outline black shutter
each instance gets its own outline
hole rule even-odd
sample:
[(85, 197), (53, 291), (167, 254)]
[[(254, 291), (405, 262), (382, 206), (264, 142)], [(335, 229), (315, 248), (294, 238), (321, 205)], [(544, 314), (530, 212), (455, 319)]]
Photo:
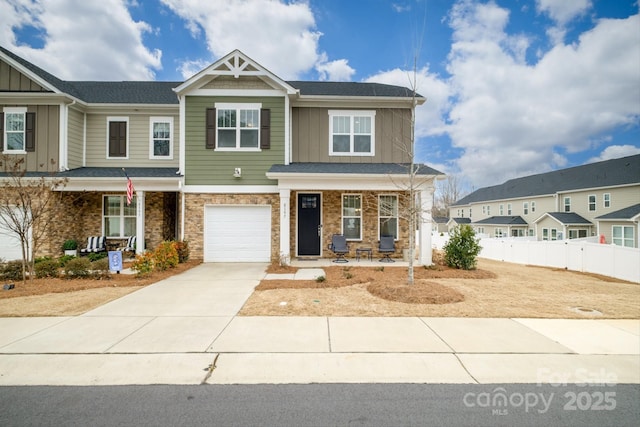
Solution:
[(32, 112), (26, 112), (25, 136), (25, 150), (28, 152), (35, 152), (35, 121), (36, 113)]
[(260, 109), (260, 149), (270, 149), (270, 109)]
[(109, 157), (126, 157), (126, 130), (127, 122), (119, 122), (113, 121), (109, 123)]
[(208, 149), (216, 149), (216, 108), (206, 108), (206, 142), (205, 147)]
[(0, 112), (0, 149), (4, 151), (4, 113)]

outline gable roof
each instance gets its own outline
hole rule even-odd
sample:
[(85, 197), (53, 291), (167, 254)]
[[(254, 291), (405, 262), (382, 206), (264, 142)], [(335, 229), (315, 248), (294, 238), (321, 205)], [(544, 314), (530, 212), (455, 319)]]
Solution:
[(566, 169), (509, 180), (499, 185), (481, 188), (457, 201), (453, 206), (458, 206), (478, 202), (536, 196), (553, 194), (564, 191), (634, 184), (640, 183), (640, 155), (634, 155), (575, 167)]
[(631, 220), (635, 218), (640, 216), (640, 204), (636, 204), (604, 215), (599, 216), (594, 219), (598, 220)]
[(576, 213), (570, 212), (547, 212), (534, 221), (535, 224), (540, 221), (544, 218), (548, 216), (554, 219), (558, 222), (564, 225), (593, 225), (590, 221), (581, 216)]
[(500, 225), (505, 225), (524, 226), (529, 224), (520, 216), (493, 216), (485, 219), (473, 222), (473, 224)]
[(471, 219), (467, 217), (452, 217), (454, 218), (450, 218), (449, 222), (451, 222), (459, 224), (469, 224), (471, 223)]

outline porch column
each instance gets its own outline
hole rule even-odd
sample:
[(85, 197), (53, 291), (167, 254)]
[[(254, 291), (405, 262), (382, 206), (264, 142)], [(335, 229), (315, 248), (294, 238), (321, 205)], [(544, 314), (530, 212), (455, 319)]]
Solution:
[(419, 254), (419, 260), (420, 264), (427, 266), (432, 264), (432, 241), (431, 237), (432, 229), (432, 217), (431, 212), (433, 204), (433, 186), (420, 191), (421, 218), (422, 218), (419, 230), (419, 245), (420, 249)]
[(290, 189), (286, 188), (282, 188), (279, 190), (280, 202), (280, 248), (279, 252), (280, 262), (286, 265), (290, 265), (290, 193)]
[(137, 202), (136, 211), (136, 254), (140, 254), (144, 253), (145, 249), (145, 192), (137, 190), (136, 193)]

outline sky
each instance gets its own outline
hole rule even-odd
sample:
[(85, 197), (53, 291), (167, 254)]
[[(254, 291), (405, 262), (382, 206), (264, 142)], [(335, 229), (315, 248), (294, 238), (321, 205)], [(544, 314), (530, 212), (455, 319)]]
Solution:
[(640, 18), (638, 0), (305, 0), (0, 0), (0, 45), (65, 80), (149, 80), (182, 81), (236, 48), (284, 80), (359, 81), (393, 84), (415, 89), (428, 100), (416, 110), (416, 161), (457, 177), (467, 191), (500, 183), (513, 178), (640, 153)]

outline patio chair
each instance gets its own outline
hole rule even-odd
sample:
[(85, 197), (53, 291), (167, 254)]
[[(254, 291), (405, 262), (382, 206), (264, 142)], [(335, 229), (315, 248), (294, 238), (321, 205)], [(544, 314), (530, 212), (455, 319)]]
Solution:
[(330, 250), (336, 255), (336, 259), (332, 261), (338, 263), (346, 263), (349, 261), (345, 259), (345, 255), (349, 253), (349, 249), (347, 244), (346, 239), (343, 235), (339, 234), (334, 234), (332, 237), (332, 241), (328, 248)]
[(384, 256), (380, 260), (380, 262), (396, 262), (389, 256), (395, 253), (395, 244), (393, 236), (381, 236), (379, 244), (378, 252)]
[(119, 251), (126, 252), (135, 252), (136, 248), (136, 236), (129, 236), (126, 241), (125, 246), (121, 247), (118, 248)]
[(106, 251), (106, 236), (92, 236), (88, 238), (87, 243), (87, 247), (80, 250), (80, 255), (85, 255), (89, 253), (100, 252)]

